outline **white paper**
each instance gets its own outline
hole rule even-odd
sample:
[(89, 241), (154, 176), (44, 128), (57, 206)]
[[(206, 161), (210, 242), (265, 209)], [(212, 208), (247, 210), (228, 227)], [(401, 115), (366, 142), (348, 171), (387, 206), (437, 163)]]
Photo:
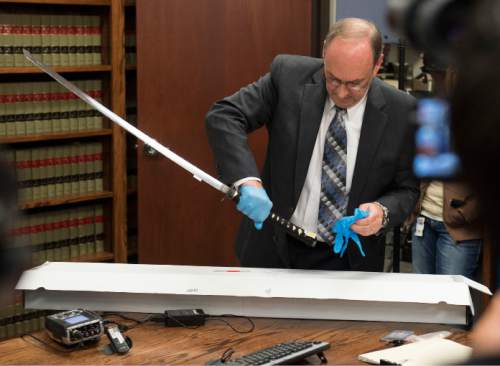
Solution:
[(394, 363), (404, 365), (436, 365), (459, 364), (464, 362), (471, 356), (472, 348), (468, 347), (447, 339), (435, 338), (429, 340), (425, 340), (401, 346), (389, 348), (383, 350), (366, 353), (358, 356), (358, 360), (373, 364), (380, 364), (380, 360), (385, 360)]

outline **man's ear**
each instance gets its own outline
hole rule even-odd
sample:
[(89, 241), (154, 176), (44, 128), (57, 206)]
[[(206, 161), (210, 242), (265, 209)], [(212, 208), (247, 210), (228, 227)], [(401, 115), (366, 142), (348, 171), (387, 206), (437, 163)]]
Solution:
[(382, 65), (384, 59), (384, 55), (385, 54), (381, 53), (375, 65), (373, 73), (373, 77), (375, 77), (378, 73), (378, 72)]

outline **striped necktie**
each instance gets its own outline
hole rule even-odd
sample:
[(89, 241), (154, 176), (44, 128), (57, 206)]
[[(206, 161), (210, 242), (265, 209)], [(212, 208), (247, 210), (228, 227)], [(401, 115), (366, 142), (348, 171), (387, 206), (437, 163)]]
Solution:
[(337, 219), (341, 218), (345, 215), (348, 199), (346, 185), (347, 136), (345, 126), (346, 110), (341, 108), (335, 107), (336, 112), (328, 128), (325, 141), (322, 165), (321, 185), (321, 189), (318, 220), (318, 233), (323, 240), (328, 243), (333, 243), (334, 239), (334, 235), (331, 230)]

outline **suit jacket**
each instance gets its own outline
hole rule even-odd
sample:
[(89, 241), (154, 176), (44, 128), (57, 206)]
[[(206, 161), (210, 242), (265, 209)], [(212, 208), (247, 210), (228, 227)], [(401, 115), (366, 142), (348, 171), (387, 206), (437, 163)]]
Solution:
[[(240, 179), (250, 176), (260, 177), (273, 204), (273, 211), (283, 217), (290, 218), (295, 209), (304, 183), (327, 96), (322, 59), (301, 56), (281, 55), (274, 59), (269, 73), (234, 94), (215, 103), (205, 118), (207, 130), (221, 180), (229, 185)], [(391, 225), (400, 225), (411, 212), (418, 197), (418, 185), (411, 168), (414, 149), (413, 132), (408, 118), (414, 106), (414, 98), (376, 79), (369, 88), (347, 211), (349, 216), (360, 204), (377, 200), (389, 209), (389, 221)], [(286, 240), (284, 233), (273, 225), (267, 224), (258, 232), (248, 218), (243, 219), (236, 242), (236, 251), (242, 265), (260, 267), (268, 246), (276, 246), (286, 264), (287, 259)], [(351, 267), (356, 270), (379, 271), (383, 269), (384, 249), (383, 236), (377, 237), (362, 238), (366, 258), (361, 257), (357, 249), (350, 245), (348, 251)], [(266, 159), (261, 175), (247, 143), (247, 134), (263, 126), (267, 127), (269, 138)]]

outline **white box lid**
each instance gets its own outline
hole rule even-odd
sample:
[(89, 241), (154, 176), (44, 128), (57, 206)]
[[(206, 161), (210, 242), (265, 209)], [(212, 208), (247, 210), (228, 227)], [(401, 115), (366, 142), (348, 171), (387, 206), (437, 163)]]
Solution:
[(364, 272), (275, 269), (226, 267), (130, 264), (109, 263), (48, 262), (24, 272), (15, 288), (27, 291), (41, 289), (56, 291), (113, 292), (128, 293), (198, 295), (274, 298), (333, 299), (367, 301), (402, 302), (430, 304), (445, 303), (451, 305), (469, 306), (474, 313), (469, 287), (490, 295), (490, 290), (485, 286), (462, 276)]

